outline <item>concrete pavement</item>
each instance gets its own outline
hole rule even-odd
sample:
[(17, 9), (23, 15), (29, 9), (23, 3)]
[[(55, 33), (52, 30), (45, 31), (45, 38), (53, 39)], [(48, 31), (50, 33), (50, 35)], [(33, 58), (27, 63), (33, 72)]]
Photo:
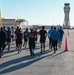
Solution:
[[(53, 50), (49, 50), (48, 42), (48, 38), (46, 41), (46, 51), (42, 54), (40, 54), (40, 45), (38, 40), (38, 43), (35, 50), (35, 56), (30, 56), (30, 53), (28, 48), (24, 49), (26, 48), (22, 48), (22, 52), (20, 54), (16, 54), (18, 53), (16, 49), (15, 48), (15, 44), (11, 44), (11, 48), (9, 52), (7, 49), (5, 49), (4, 54), (0, 60), (0, 75), (74, 75), (74, 30), (69, 30), (69, 34), (70, 33), (68, 37), (67, 34), (67, 30), (65, 30), (65, 33), (62, 46), (60, 49), (59, 47), (57, 51), (54, 55), (54, 51)], [(67, 36), (68, 40), (69, 51), (65, 52), (64, 53), (65, 47), (65, 39)]]

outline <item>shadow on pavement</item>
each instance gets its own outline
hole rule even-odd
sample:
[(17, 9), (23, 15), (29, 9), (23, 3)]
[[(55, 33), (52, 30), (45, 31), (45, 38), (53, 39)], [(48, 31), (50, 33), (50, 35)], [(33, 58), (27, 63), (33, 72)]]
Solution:
[[(48, 53), (52, 51), (54, 50), (52, 50), (48, 51), (47, 49), (46, 52), (45, 52), (42, 54), (38, 53), (34, 56), (30, 56), (30, 55), (22, 57), (15, 59), (5, 62), (0, 65), (0, 69), (4, 69), (2, 70), (1, 70), (0, 74), (3, 74), (15, 71), (28, 66), (40, 60), (49, 56), (51, 56), (55, 53), (52, 53), (48, 55), (43, 56), (43, 55)], [(25, 62), (25, 60), (30, 60), (27, 62)], [(24, 61), (24, 62), (23, 63), (23, 61)]]
[(13, 54), (1, 57), (2, 58), (6, 58), (12, 56), (17, 55), (17, 53), (15, 54)]
[(61, 52), (56, 54), (48, 58), (49, 59), (59, 55), (67, 51), (63, 51)]

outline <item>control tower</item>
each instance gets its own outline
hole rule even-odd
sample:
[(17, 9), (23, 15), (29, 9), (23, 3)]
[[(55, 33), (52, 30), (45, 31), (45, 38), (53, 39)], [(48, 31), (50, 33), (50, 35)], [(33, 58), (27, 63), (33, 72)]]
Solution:
[(69, 4), (70, 5), (69, 3), (65, 3), (64, 6), (64, 15), (65, 13), (64, 21), (63, 28), (68, 29), (70, 28), (70, 21), (69, 16), (70, 8)]

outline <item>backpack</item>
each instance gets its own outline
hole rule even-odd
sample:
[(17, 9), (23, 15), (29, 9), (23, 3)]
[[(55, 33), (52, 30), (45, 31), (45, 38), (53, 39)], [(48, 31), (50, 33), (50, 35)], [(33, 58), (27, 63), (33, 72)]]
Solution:
[(34, 33), (29, 33), (29, 38), (34, 38)]

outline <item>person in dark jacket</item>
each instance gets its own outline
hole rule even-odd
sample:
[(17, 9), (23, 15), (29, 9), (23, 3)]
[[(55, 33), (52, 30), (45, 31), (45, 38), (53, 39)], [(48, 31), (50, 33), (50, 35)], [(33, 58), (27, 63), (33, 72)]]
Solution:
[(4, 32), (2, 27), (1, 26), (0, 35), (0, 59), (3, 54), (3, 51), (5, 47), (6, 37), (6, 33)]
[(31, 29), (31, 31), (29, 33), (29, 45), (30, 53), (31, 57), (33, 55), (36, 55), (34, 54), (35, 44), (35, 34), (33, 29)]

